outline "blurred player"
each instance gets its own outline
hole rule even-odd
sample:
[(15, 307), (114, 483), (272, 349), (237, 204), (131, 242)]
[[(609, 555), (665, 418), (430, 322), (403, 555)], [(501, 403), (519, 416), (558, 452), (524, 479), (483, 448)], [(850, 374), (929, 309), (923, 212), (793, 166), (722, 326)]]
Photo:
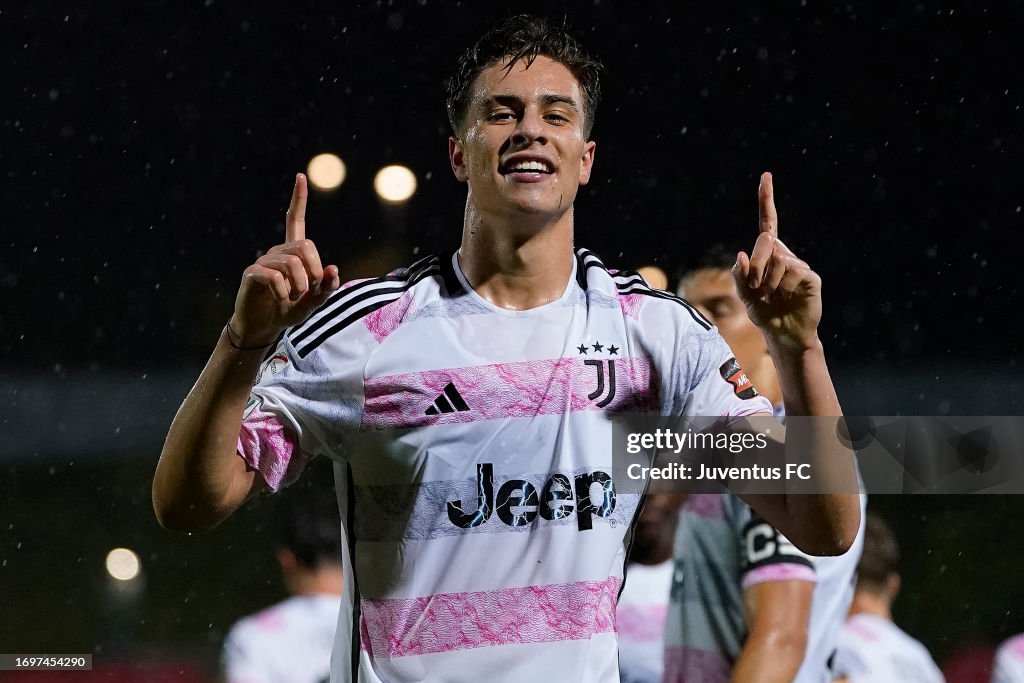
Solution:
[(661, 290), (667, 289), (668, 285), (668, 279), (663, 269), (656, 265), (644, 265), (635, 270), (646, 282), (652, 289)]
[(1009, 639), (1002, 643), (996, 653), (994, 661), (991, 683), (1024, 683), (1024, 634), (1020, 634)]
[(222, 655), (224, 683), (323, 683), (329, 680), (331, 655), (343, 589), (343, 574), (339, 533), (340, 523), (336, 503), (333, 498), (325, 500), (303, 494), (303, 498), (293, 500), (287, 517), (283, 543), (277, 553), (285, 585), (292, 597), (239, 621), (228, 633)]
[[(840, 557), (813, 558), (803, 553), (734, 494), (690, 494), (682, 508), (675, 541), (676, 568), (666, 634), (665, 683), (714, 683), (720, 681), (792, 681), (822, 683), (831, 679), (829, 661), (853, 594), (853, 579), (863, 534), (859, 534), (853, 548)], [(731, 271), (736, 256), (718, 244), (707, 253), (698, 266), (681, 280), (678, 294), (691, 302), (716, 325), (758, 391), (770, 400), (780, 418), (784, 414), (781, 389), (764, 334), (749, 319)]]
[(882, 518), (873, 513), (866, 516), (866, 529), (863, 553), (858, 568), (856, 592), (847, 621), (841, 634), (834, 669), (838, 680), (850, 683), (940, 683), (944, 680), (941, 672), (924, 646), (899, 628), (892, 622), (891, 605), (900, 591), (900, 577), (898, 572), (899, 550), (895, 536)]
[[(639, 277), (611, 270), (591, 251), (574, 247), (574, 203), (579, 188), (590, 180), (597, 145), (589, 138), (599, 92), (598, 65), (566, 31), (529, 16), (508, 19), (464, 53), (449, 88), (449, 157), (456, 179), (468, 186), (460, 250), (426, 257), (407, 268), (342, 288), (335, 265), (324, 266), (305, 226), (306, 179), (296, 177), (284, 241), (246, 268), (234, 310), (206, 367), (174, 419), (154, 479), (154, 504), (161, 524), (180, 530), (206, 529), (222, 521), (254, 493), (292, 483), (312, 456), (332, 458), (344, 528), (345, 594), (332, 663), (334, 682), (530, 680), (545, 674), (564, 680), (609, 683), (618, 680), (615, 604), (622, 581), (629, 529), (641, 494), (612, 479), (611, 418), (632, 408), (669, 415), (733, 416), (729, 424), (750, 424), (742, 417), (772, 413), (764, 398), (738, 396), (719, 370), (736, 362), (726, 344), (706, 320), (678, 298), (649, 288)], [(769, 333), (790, 411), (798, 414), (840, 416), (816, 328), (821, 316), (821, 279), (779, 240), (772, 180), (767, 172), (758, 186), (759, 232), (751, 255), (742, 254), (737, 275), (753, 316)], [(748, 499), (801, 546), (818, 553), (842, 553), (853, 541), (859, 519), (855, 494), (788, 495), (752, 495)], [(844, 482), (853, 474), (852, 456), (833, 433), (808, 435), (807, 451), (816, 469), (835, 470)]]
[(780, 379), (770, 354), (766, 337), (751, 320), (736, 285), (732, 270), (736, 262), (736, 254), (719, 243), (709, 248), (696, 265), (681, 278), (676, 293), (697, 307), (714, 323), (736, 356), (737, 361), (759, 394), (770, 400), (777, 414), (781, 412), (783, 401)]
[(622, 683), (658, 683), (662, 680), (664, 645), (664, 631), (673, 571), (672, 544), (678, 518), (679, 496), (671, 494), (653, 494), (647, 496), (642, 512), (636, 522), (624, 586), (617, 607), (617, 627), (619, 639), (619, 668)]

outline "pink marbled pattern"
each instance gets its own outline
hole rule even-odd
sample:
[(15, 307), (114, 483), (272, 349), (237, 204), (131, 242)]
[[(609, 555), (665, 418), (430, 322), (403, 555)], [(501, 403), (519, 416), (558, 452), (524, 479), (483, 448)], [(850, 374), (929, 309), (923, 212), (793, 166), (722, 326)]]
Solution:
[[(370, 378), (365, 383), (365, 406), (363, 425), (379, 429), (415, 427), (437, 423), (460, 423), (603, 409), (596, 406), (608, 392), (592, 400), (587, 396), (596, 388), (597, 368), (583, 364), (583, 358), (565, 357), (556, 359), (520, 362), (428, 371)], [(649, 357), (616, 359), (616, 391), (614, 399), (604, 410), (651, 409), (658, 406), (658, 383)], [(425, 410), (449, 382), (453, 382), (468, 406), (470, 411), (426, 416)]]
[(381, 343), (400, 326), (405, 317), (415, 311), (415, 306), (411, 290), (405, 292), (399, 299), (365, 316), (362, 321), (378, 343)]
[(639, 313), (644, 301), (644, 295), (635, 293), (627, 294), (618, 293), (618, 298), (621, 309), (626, 316), (634, 319), (638, 319)]
[(286, 481), (289, 465), (297, 448), (296, 436), (274, 415), (255, 409), (242, 423), (237, 444), (237, 451), (251, 468), (258, 471), (271, 490), (277, 491)]
[(621, 578), (610, 577), (605, 580), (513, 588), (491, 591), (444, 594), (408, 599), (361, 600), (362, 647), (375, 657), (399, 657), (509, 644), (523, 644), (587, 639), (596, 634), (615, 630), (615, 606)]
[(695, 648), (670, 646), (665, 649), (665, 665), (662, 683), (725, 683), (729, 679), (731, 667), (730, 663), (720, 654), (716, 652), (701, 650)]
[(617, 611), (617, 629), (623, 639), (627, 639), (635, 641), (660, 641), (664, 634), (668, 608), (666, 604), (650, 604), (648, 605), (622, 605)]
[(772, 581), (804, 581), (815, 583), (817, 579), (815, 570), (805, 565), (794, 563), (778, 563), (760, 567), (746, 573), (742, 581), (742, 586), (744, 590), (754, 585)]

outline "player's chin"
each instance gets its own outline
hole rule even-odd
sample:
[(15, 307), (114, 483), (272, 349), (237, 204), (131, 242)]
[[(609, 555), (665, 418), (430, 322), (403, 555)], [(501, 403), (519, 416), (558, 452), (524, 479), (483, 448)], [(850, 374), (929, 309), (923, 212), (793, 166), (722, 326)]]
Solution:
[(518, 213), (530, 215), (556, 214), (559, 210), (557, 198), (553, 199), (536, 192), (520, 192), (510, 193), (507, 197), (509, 206)]
[(573, 197), (552, 187), (523, 186), (510, 188), (505, 197), (523, 213), (547, 214), (559, 215), (565, 212), (572, 205)]

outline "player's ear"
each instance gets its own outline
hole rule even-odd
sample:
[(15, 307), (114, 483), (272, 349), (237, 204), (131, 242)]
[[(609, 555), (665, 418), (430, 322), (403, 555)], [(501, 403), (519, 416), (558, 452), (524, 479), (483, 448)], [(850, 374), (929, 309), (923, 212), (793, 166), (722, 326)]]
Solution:
[(286, 548), (279, 548), (276, 554), (283, 573), (287, 573), (294, 570), (298, 565), (298, 559), (292, 551)]
[(886, 582), (886, 588), (891, 600), (894, 600), (899, 594), (901, 587), (901, 579), (899, 574), (893, 573), (888, 576)]
[(465, 182), (469, 179), (465, 164), (463, 146), (457, 137), (451, 136), (449, 139), (449, 156), (451, 165), (456, 178), (461, 182)]
[(579, 178), (579, 185), (586, 185), (590, 179), (596, 147), (595, 141), (587, 141), (585, 144), (581, 164)]

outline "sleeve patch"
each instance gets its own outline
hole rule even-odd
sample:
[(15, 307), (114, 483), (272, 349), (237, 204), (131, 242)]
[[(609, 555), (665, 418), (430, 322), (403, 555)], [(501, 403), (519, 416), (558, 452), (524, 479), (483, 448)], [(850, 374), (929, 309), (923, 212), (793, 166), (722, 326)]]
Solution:
[(758, 392), (749, 379), (746, 373), (742, 371), (741, 367), (735, 357), (730, 357), (719, 369), (719, 373), (724, 380), (733, 386), (733, 390), (736, 396), (742, 399), (750, 399), (758, 396)]
[(276, 376), (285, 370), (289, 363), (288, 357), (281, 352), (277, 352), (263, 364), (256, 382), (257, 384), (264, 383), (271, 380)]

